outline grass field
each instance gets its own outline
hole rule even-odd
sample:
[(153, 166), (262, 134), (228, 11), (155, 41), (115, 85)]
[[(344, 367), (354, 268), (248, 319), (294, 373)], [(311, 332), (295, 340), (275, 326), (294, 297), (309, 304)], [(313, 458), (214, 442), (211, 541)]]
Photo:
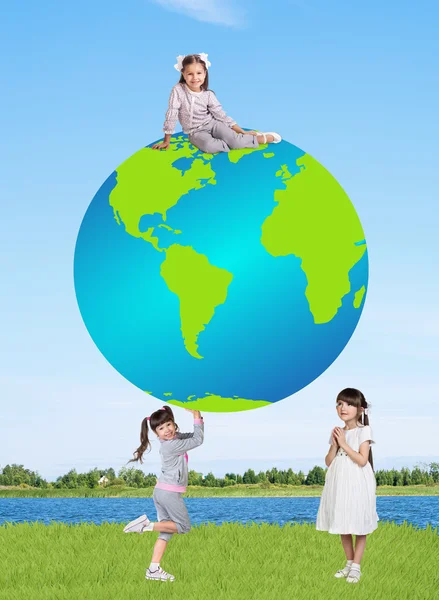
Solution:
[(345, 565), (345, 559), (338, 536), (316, 531), (313, 525), (254, 525), (226, 524), (219, 526), (211, 524), (194, 527), (188, 535), (173, 537), (161, 565), (177, 577), (174, 583), (166, 583), (144, 580), (144, 574), (157, 533), (123, 534), (123, 526), (107, 523), (99, 526), (86, 524), (70, 526), (62, 524), (7, 524), (0, 527), (0, 600), (137, 600), (141, 598), (207, 600), (291, 600), (329, 600), (358, 599), (433, 600), (439, 598), (439, 576), (437, 566), (439, 539), (437, 529), (420, 530), (408, 525), (383, 524), (369, 537), (362, 567), (362, 578), (356, 586), (334, 578), (335, 571)]
[[(321, 495), (322, 486), (276, 486), (262, 487), (258, 485), (246, 485), (242, 484), (223, 488), (210, 488), (194, 486), (188, 486), (185, 497), (276, 497), (280, 496), (291, 497), (317, 497)], [(0, 498), (25, 497), (83, 497), (152, 497), (153, 488), (132, 488), (112, 486), (104, 488), (54, 489), (48, 489), (9, 487), (0, 488)], [(416, 486), (378, 486), (377, 491), (377, 496), (439, 496), (439, 485), (428, 486), (424, 485)]]

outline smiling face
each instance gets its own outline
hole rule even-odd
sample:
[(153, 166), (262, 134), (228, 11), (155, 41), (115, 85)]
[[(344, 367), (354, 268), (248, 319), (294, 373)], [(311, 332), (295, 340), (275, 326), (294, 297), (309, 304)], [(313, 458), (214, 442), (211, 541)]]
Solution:
[(206, 72), (202, 64), (196, 62), (186, 66), (182, 72), (184, 78), (186, 83), (191, 90), (197, 92), (201, 91), (201, 86), (204, 82), (206, 77)]
[(362, 411), (355, 406), (353, 406), (344, 401), (339, 400), (336, 404), (336, 408), (338, 416), (346, 424), (348, 428), (352, 428), (357, 426), (357, 422)]
[(157, 427), (155, 431), (156, 434), (160, 440), (167, 440), (172, 439), (175, 435), (176, 431), (176, 427), (174, 422), (170, 420)]

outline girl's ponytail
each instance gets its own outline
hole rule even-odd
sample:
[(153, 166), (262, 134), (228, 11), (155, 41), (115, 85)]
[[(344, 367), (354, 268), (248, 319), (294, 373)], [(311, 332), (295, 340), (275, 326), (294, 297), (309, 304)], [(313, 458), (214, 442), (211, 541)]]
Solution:
[[(369, 412), (370, 406), (367, 402), (363, 394), (361, 394), (362, 396), (361, 401), (361, 405), (364, 410), (363, 409), (362, 416), (362, 423), (365, 427), (366, 426), (370, 425), (369, 418)], [(370, 463), (373, 470), (374, 470), (373, 460), (372, 449), (370, 445), (369, 453), (369, 457), (368, 459)]]
[(143, 461), (142, 458), (144, 453), (147, 449), (151, 447), (151, 444), (149, 440), (148, 431), (148, 424), (149, 416), (143, 419), (141, 425), (140, 440), (141, 444), (134, 453), (134, 458), (127, 462), (134, 462), (139, 461), (142, 465)]
[(141, 425), (140, 440), (141, 444), (134, 453), (134, 458), (127, 462), (134, 462), (138, 461), (143, 462), (142, 457), (146, 450), (152, 447), (149, 438), (149, 431), (148, 422), (152, 431), (155, 432), (158, 426), (170, 421), (174, 423), (176, 430), (178, 430), (178, 426), (175, 422), (173, 411), (167, 404), (161, 408), (155, 411), (148, 417), (144, 418)]

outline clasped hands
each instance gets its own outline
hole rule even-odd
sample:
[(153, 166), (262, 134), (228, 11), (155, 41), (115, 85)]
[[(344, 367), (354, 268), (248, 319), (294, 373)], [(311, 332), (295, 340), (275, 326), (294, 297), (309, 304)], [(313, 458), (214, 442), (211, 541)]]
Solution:
[(343, 449), (345, 449), (347, 445), (345, 434), (345, 432), (342, 428), (338, 427), (335, 427), (332, 432), (332, 443), (337, 445), (338, 446)]

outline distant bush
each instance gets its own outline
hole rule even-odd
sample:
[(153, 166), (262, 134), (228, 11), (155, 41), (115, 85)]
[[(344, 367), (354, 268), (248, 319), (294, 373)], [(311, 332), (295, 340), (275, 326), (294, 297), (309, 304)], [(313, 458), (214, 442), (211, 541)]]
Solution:
[(125, 486), (126, 485), (124, 479), (117, 477), (114, 479), (108, 485), (107, 483), (107, 487), (121, 486)]

